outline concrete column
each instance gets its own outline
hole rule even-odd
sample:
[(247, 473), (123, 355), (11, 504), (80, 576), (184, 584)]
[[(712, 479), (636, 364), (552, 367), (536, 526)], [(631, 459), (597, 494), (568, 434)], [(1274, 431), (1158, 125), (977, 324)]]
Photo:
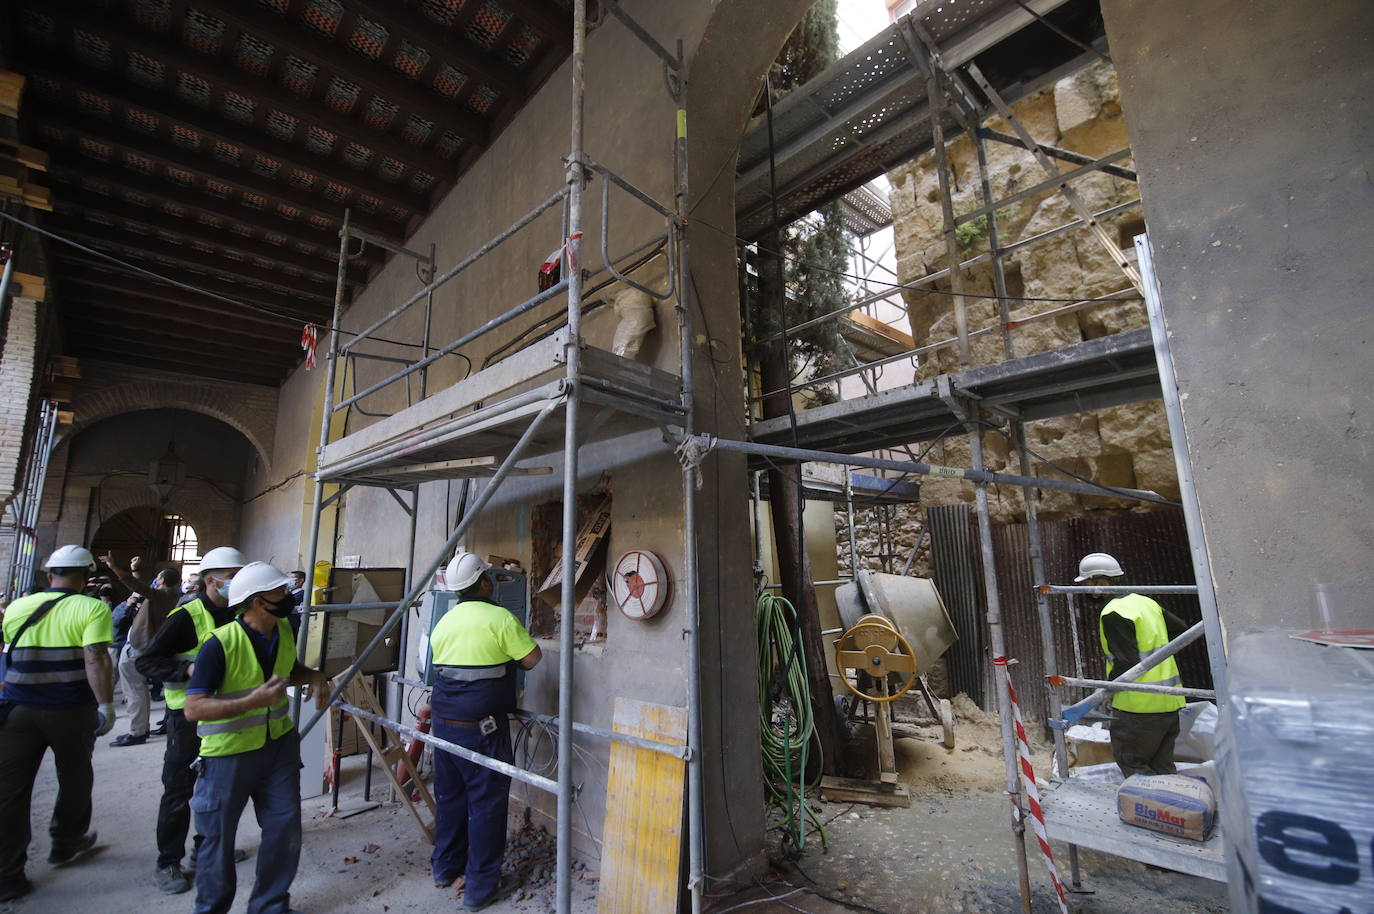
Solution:
[[(1315, 583), (1374, 581), (1374, 313), (1368, 305), (1374, 262), (1369, 255), (1374, 218), (1374, 175), (1370, 163), (1374, 124), (1368, 101), (1374, 89), (1374, 6), (1358, 0), (1314, 4), (1277, 0), (1217, 0), (1204, 4), (1159, 4), (1148, 0), (1102, 0), (1140, 183), (1183, 404), (1183, 411), (1222, 621), (1230, 632), (1256, 624), (1307, 628)], [(1371, 621), (1367, 602), (1354, 612)]]

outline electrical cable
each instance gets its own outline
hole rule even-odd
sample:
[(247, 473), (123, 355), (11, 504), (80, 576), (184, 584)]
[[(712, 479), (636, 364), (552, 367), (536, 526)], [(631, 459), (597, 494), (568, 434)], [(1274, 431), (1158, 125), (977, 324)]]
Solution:
[[(343, 335), (356, 337), (361, 334), (306, 317), (239, 300), (175, 280), (72, 240), (0, 210), (0, 219), (4, 219), (52, 240), (98, 258), (128, 271), (136, 273), (194, 294), (204, 296), (240, 308), (264, 314), (293, 324), (311, 323), (325, 330), (332, 330)], [(369, 335), (368, 340), (382, 343), (420, 349), (422, 344), (413, 344)]]

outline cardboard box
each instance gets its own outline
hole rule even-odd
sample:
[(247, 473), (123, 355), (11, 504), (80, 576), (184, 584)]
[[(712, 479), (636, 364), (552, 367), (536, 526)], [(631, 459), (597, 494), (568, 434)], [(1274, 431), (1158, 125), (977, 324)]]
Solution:
[[(574, 580), (579, 581), (588, 564), (589, 560), (609, 532), (611, 524), (611, 502), (608, 497), (589, 517), (578, 532), (576, 542)], [(557, 605), (560, 601), (564, 557), (560, 557), (536, 593), (552, 605)]]
[(1195, 841), (1205, 841), (1212, 831), (1216, 816), (1216, 804), (1213, 790), (1202, 780), (1178, 774), (1150, 776), (1134, 775), (1127, 779), (1118, 790), (1118, 812), (1121, 820), (1128, 824)]

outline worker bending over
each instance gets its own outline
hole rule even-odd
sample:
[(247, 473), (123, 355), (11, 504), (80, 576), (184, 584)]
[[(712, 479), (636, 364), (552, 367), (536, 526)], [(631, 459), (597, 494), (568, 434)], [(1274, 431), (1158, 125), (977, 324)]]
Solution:
[[(187, 684), (199, 650), (214, 630), (234, 620), (235, 613), (230, 607), (230, 580), (246, 562), (240, 551), (229, 546), (210, 549), (202, 558), (200, 576), (204, 584), (204, 595), (175, 607), (135, 661), (137, 672), (149, 678), (163, 681), (167, 715), (167, 733), (162, 774), (163, 791), (156, 822), (157, 857), (154, 882), (159, 890), (169, 894), (187, 891), (191, 886), (190, 877), (180, 869), (191, 819), (190, 802), (198, 775), (193, 763), (200, 754), (200, 742), (195, 726), (184, 714)], [(193, 876), (201, 835), (195, 835), (189, 870)]]
[(54, 551), (45, 562), (49, 588), (17, 599), (5, 610), (3, 624), (6, 660), (0, 727), (0, 902), (20, 897), (32, 888), (24, 873), (31, 833), (31, 803), (33, 786), (46, 750), (52, 748), (59, 789), (49, 829), (53, 844), (47, 861), (57, 867), (75, 862), (95, 848), (96, 833), (87, 831), (91, 820), (93, 776), (91, 758), (96, 737), (109, 732), (115, 721), (113, 702), (113, 665), (109, 652), (113, 626), (109, 605), (81, 593), (96, 566), (93, 555), (84, 547), (69, 544)]
[(290, 577), (266, 563), (254, 562), (240, 568), (229, 583), (229, 602), (239, 617), (215, 629), (199, 648), (187, 689), (184, 713), (187, 720), (197, 723), (202, 767), (191, 803), (197, 829), (203, 837), (197, 856), (195, 914), (226, 914), (235, 897), (234, 841), (239, 820), (251, 796), (262, 835), (253, 890), (247, 904), (247, 914), (283, 914), (289, 910), (289, 889), (297, 870), (301, 846), (300, 763), (299, 738), (289, 714), (286, 685), (306, 685), (314, 689), (317, 709), (325, 706), (328, 696), (324, 674), (297, 663), (295, 641), (287, 620), (295, 604), (289, 595)]
[[(488, 602), (494, 587), (486, 572), (492, 567), (472, 553), (458, 552), (445, 569), (445, 583), (461, 600), (442, 617), (429, 636), (436, 676), (431, 702), (434, 736), (510, 764), (514, 759), (508, 715), (516, 709), (516, 664), (531, 670), (542, 659), (541, 651), (519, 621), (506, 609)], [(465, 876), (463, 906), (469, 910), (484, 909), (509, 893), (514, 884), (500, 878), (505, 845), (510, 777), (442, 750), (435, 753), (434, 793), (437, 806), (432, 871), (436, 886), (446, 887)]]
[[(1179, 731), (1179, 710), (1186, 704), (1183, 696), (1139, 691), (1114, 691), (1111, 704), (1115, 712), (1110, 732), (1113, 756), (1124, 776), (1175, 773), (1174, 748)], [(1132, 593), (1104, 601), (1099, 620), (1100, 642), (1107, 659), (1107, 679), (1115, 678), (1114, 671), (1123, 672), (1137, 665), (1143, 657), (1160, 648), (1185, 630), (1188, 626), (1147, 596)], [(1124, 573), (1118, 561), (1106, 553), (1091, 553), (1080, 561), (1080, 572), (1074, 581), (1097, 587), (1117, 585)], [(1182, 686), (1176, 659), (1170, 655), (1138, 677), (1135, 681), (1165, 686)]]

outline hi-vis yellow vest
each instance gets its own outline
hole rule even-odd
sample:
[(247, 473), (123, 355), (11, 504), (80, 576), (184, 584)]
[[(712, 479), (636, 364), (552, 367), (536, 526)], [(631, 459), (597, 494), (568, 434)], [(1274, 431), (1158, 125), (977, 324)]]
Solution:
[[(197, 637), (197, 645), (194, 649), (175, 655), (175, 659), (187, 662), (194, 661), (199, 651), (199, 647), (207, 640), (215, 628), (214, 619), (200, 598), (173, 609), (167, 618), (178, 612), (184, 611), (190, 615), (193, 621)], [(164, 681), (164, 695), (167, 708), (177, 710), (184, 709), (188, 681)]]
[[(1129, 594), (1110, 601), (1103, 609), (1099, 621), (1099, 633), (1102, 649), (1111, 658), (1102, 620), (1108, 613), (1116, 613), (1134, 624), (1137, 646), (1142, 658), (1168, 643), (1169, 637), (1162, 610), (1154, 600), (1139, 594)], [(1161, 713), (1179, 710), (1186, 704), (1183, 696), (1132, 691), (1113, 692), (1112, 706), (1123, 711), (1138, 713)], [(1171, 655), (1138, 677), (1138, 682), (1169, 686), (1181, 686), (1181, 678), (1175, 659)], [(1109, 659), (1107, 665), (1107, 676), (1112, 679), (1114, 663)]]
[[(220, 720), (198, 722), (196, 731), (201, 738), (200, 756), (211, 757), (233, 755), (255, 750), (265, 745), (269, 737), (276, 739), (293, 729), (287, 696), (283, 696), (278, 703), (268, 708), (256, 708), (236, 716)], [(211, 697), (228, 700), (245, 697), (266, 681), (251, 640), (237, 619), (213, 631), (212, 635), (220, 641), (225, 654), (225, 674), (218, 691)], [(279, 642), (272, 675), (288, 678), (296, 661), (296, 647), (289, 623), (285, 618), (277, 623)]]

